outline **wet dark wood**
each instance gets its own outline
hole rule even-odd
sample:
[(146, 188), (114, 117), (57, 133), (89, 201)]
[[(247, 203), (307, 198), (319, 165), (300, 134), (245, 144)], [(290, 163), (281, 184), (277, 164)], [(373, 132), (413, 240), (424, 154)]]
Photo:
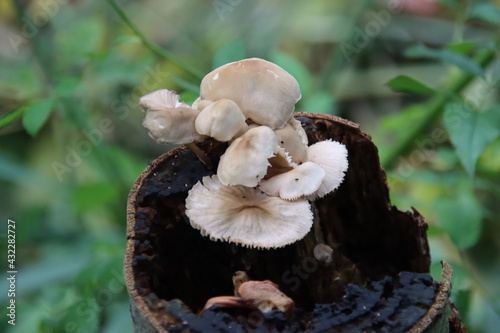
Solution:
[[(310, 233), (304, 240), (280, 249), (268, 250), (247, 249), (233, 244), (211, 241), (192, 228), (185, 214), (184, 202), (190, 188), (204, 176), (214, 174), (220, 155), (227, 149), (227, 144), (209, 140), (198, 144), (212, 160), (213, 170), (209, 169), (189, 151), (180, 147), (159, 157), (140, 176), (131, 191), (128, 202), (127, 246), (125, 264), (127, 287), (131, 297), (134, 323), (137, 332), (202, 331), (205, 325), (220, 325), (216, 328), (207, 326), (204, 330), (236, 332), (240, 329), (252, 330), (257, 327), (277, 328), (281, 331), (302, 331), (315, 332), (323, 324), (341, 332), (344, 324), (335, 321), (336, 316), (320, 315), (321, 310), (328, 314), (366, 308), (351, 318), (346, 328), (370, 331), (366, 325), (375, 323), (391, 332), (405, 331), (413, 327), (411, 332), (425, 332), (438, 322), (448, 329), (448, 320), (452, 317), (451, 329), (428, 332), (460, 332), (461, 323), (457, 312), (448, 305), (450, 269), (446, 268), (441, 285), (431, 280), (429, 275), (430, 257), (426, 234), (427, 225), (418, 211), (402, 212), (391, 206), (385, 174), (380, 166), (377, 149), (368, 135), (360, 131), (358, 125), (336, 117), (298, 112), (295, 116), (301, 121), (308, 135), (310, 143), (330, 139), (346, 144), (349, 154), (349, 168), (344, 182), (335, 192), (315, 202), (324, 241), (334, 249), (334, 261), (330, 264), (317, 261), (311, 254), (315, 239)], [(236, 270), (245, 270), (253, 280), (273, 280), (297, 304), (294, 320), (235, 310), (216, 309), (205, 313), (201, 319), (194, 315), (210, 297), (233, 294), (232, 275)], [(361, 304), (378, 283), (395, 292), (387, 294), (370, 293), (375, 308)], [(370, 318), (382, 309), (392, 313), (384, 324)], [(422, 295), (431, 292), (435, 299), (416, 300), (411, 293), (413, 289)], [(411, 287), (401, 287), (401, 274), (416, 281)], [(354, 297), (351, 305), (345, 299), (349, 291), (365, 296)], [(403, 306), (396, 301), (405, 297), (417, 303), (405, 301)], [(317, 308), (319, 303), (330, 304), (328, 310)]]

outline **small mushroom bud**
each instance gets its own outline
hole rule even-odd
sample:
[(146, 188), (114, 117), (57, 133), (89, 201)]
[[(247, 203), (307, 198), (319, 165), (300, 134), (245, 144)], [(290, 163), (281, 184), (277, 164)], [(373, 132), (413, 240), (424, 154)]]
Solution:
[(232, 279), (235, 293), (235, 296), (239, 296), (238, 291), (239, 287), (245, 282), (249, 281), (249, 279), (247, 273), (244, 271), (236, 271), (234, 274)]
[(333, 261), (333, 251), (332, 247), (331, 247), (326, 244), (322, 244), (322, 243), (316, 245), (313, 250), (313, 253), (316, 260), (327, 263), (332, 263)]

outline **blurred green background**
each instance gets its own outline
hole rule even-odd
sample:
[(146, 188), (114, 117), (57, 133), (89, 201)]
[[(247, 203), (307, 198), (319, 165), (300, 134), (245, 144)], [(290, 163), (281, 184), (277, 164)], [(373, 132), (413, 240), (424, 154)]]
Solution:
[[(7, 0), (0, 2), (0, 211), (1, 273), (4, 277), (0, 282), (1, 332), (132, 332), (122, 266), (125, 246), (126, 199), (132, 184), (149, 162), (172, 147), (157, 145), (141, 125), (143, 114), (137, 106), (139, 96), (160, 88), (175, 89), (188, 104), (196, 98), (202, 76), (223, 63), (249, 57), (261, 57), (279, 64), (299, 80), (303, 97), (296, 110), (334, 114), (359, 123), (379, 147), (382, 163), (388, 175), (392, 202), (402, 210), (417, 209), (428, 220), (434, 278), (439, 279), (441, 259), (454, 266), (453, 297), (470, 332), (498, 332), (500, 321), (500, 150), (499, 57), (500, 1), (410, 0), (372, 1), (285, 1), (215, 0), (155, 1)], [(7, 219), (16, 221), (16, 326), (7, 324), (7, 230)]]

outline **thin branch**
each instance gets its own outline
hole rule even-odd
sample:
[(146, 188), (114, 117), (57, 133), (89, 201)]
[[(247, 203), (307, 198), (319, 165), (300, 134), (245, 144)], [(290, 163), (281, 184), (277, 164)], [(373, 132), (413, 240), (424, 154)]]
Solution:
[(170, 61), (178, 66), (184, 70), (194, 78), (200, 82), (204, 75), (194, 68), (177, 57), (171, 53), (155, 44), (148, 39), (137, 27), (130, 19), (125, 12), (121, 6), (114, 0), (107, 0), (126, 25), (128, 25), (134, 33), (141, 41), (146, 48), (150, 49), (153, 53)]
[[(387, 169), (393, 168), (396, 164), (399, 158), (411, 151), (415, 144), (415, 140), (428, 130), (439, 118), (443, 114), (445, 105), (449, 102), (475, 79), (475, 75), (465, 72), (461, 72), (459, 76), (449, 84), (449, 86), (444, 93), (436, 95), (429, 101), (424, 104), (425, 108), (430, 110), (425, 117), (411, 127), (407, 129), (408, 133), (404, 138), (395, 144), (393, 149), (387, 155), (384, 161), (382, 161), (382, 165)], [(495, 57), (495, 50), (488, 48), (477, 55), (474, 60), (483, 68), (489, 65)]]
[(2, 129), (8, 126), (18, 119), (22, 117), (22, 116), (26, 110), (25, 106), (20, 108), (12, 111), (0, 116), (0, 129)]

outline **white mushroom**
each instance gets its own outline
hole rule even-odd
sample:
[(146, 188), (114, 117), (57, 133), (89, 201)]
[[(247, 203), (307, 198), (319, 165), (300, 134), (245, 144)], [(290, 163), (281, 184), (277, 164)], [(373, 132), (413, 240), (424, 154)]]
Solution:
[(222, 99), (229, 99), (236, 102), (247, 118), (259, 124), (268, 126), (274, 129), (283, 127), (291, 117), (296, 103), (301, 97), (299, 85), (294, 77), (277, 65), (259, 58), (251, 58), (227, 64), (216, 69), (205, 76), (201, 83), (200, 90), (201, 99), (216, 101)]
[[(308, 143), (304, 144), (302, 135), (297, 130), (291, 122), (288, 122), (284, 128), (274, 130), (278, 140), (278, 144), (288, 153), (292, 160), (294, 162), (299, 164), (307, 161), (307, 144)], [(303, 130), (301, 126), (299, 127)]]
[(243, 135), (232, 142), (220, 159), (217, 172), (220, 180), (224, 185), (243, 185), (253, 187), (257, 185), (258, 183), (266, 174), (269, 163), (268, 159), (274, 155), (278, 150), (278, 146), (276, 136), (270, 128), (266, 126), (259, 126), (249, 130)]
[(312, 162), (306, 162), (285, 173), (280, 174), (266, 180), (262, 180), (259, 185), (259, 189), (271, 196), (278, 196), (286, 200), (295, 200), (301, 197), (309, 195), (317, 191), (325, 177), (325, 172), (323, 168)]
[(314, 258), (319, 261), (327, 263), (332, 263), (333, 261), (333, 248), (326, 244), (320, 243), (315, 246), (313, 250)]
[(236, 243), (246, 247), (263, 248), (278, 248), (295, 242), (303, 238), (309, 231), (313, 222), (313, 217), (308, 200), (286, 201), (276, 197), (271, 197), (256, 189), (243, 186), (223, 186), (216, 176), (210, 177), (206, 176), (191, 189), (186, 200), (186, 214), (189, 218), (191, 225), (196, 229), (200, 230), (202, 235), (208, 235), (213, 240), (218, 240)]
[(268, 179), (280, 174), (287, 172), (293, 169), (294, 166), (298, 166), (292, 162), (291, 158), (288, 154), (284, 149), (280, 147), (275, 155), (269, 159), (269, 166), (266, 175), (263, 179)]
[(345, 145), (335, 141), (327, 140), (318, 142), (308, 147), (308, 156), (309, 160), (321, 166), (325, 171), (325, 177), (319, 188), (316, 192), (309, 196), (309, 200), (314, 200), (322, 197), (336, 189), (342, 182), (348, 167), (347, 150)]
[(288, 122), (296, 131), (301, 139), (302, 143), (306, 146), (308, 146), (308, 139), (307, 134), (302, 126), (302, 123), (298, 120), (293, 117), (291, 117)]
[(197, 109), (200, 111), (202, 110), (209, 105), (213, 103), (213, 101), (207, 100), (202, 100), (201, 97), (198, 97), (192, 104), (191, 108)]
[(139, 104), (142, 109), (147, 113), (143, 121), (143, 126), (148, 129), (150, 136), (161, 144), (183, 144), (192, 142), (196, 140), (202, 140), (203, 136), (198, 133), (195, 128), (195, 120), (199, 113), (199, 111), (190, 107), (189, 105), (183, 102), (179, 102), (179, 95), (173, 91), (165, 89), (161, 89), (141, 97)]
[(229, 141), (235, 136), (240, 133), (243, 134), (249, 128), (245, 121), (245, 117), (236, 103), (230, 100), (225, 99), (221, 99), (209, 105), (202, 110), (197, 117), (195, 123), (196, 131), (200, 134), (212, 137), (219, 141)]

